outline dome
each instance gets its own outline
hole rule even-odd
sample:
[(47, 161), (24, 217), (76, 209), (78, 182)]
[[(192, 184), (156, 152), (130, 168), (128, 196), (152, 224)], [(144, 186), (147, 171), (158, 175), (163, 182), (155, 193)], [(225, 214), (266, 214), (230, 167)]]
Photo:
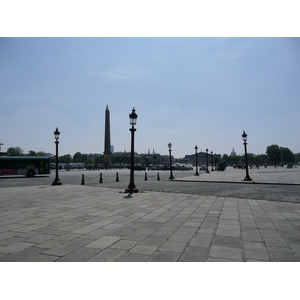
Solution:
[(230, 156), (237, 156), (235, 150), (234, 152), (234, 148), (233, 148), (231, 153)]

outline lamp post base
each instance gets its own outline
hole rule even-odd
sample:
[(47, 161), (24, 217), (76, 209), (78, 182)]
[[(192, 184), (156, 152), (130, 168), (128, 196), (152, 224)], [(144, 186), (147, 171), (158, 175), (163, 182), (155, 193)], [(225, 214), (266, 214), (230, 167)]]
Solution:
[(59, 180), (54, 180), (52, 184), (52, 186), (57, 185), (62, 185), (62, 182)]
[(125, 193), (131, 193), (129, 194), (134, 193), (138, 193), (138, 189), (136, 188), (127, 188), (125, 191)]
[(244, 179), (244, 181), (252, 181), (252, 179), (251, 178), (246, 176)]
[(128, 186), (125, 190), (125, 193), (138, 193), (138, 190), (135, 185), (134, 182), (130, 182)]

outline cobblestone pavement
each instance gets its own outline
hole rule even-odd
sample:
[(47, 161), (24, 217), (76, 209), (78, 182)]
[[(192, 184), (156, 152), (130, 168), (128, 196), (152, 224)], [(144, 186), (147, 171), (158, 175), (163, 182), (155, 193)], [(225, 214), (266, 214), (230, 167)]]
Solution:
[[(300, 203), (300, 183), (300, 168), (290, 169), (279, 167), (275, 169), (274, 167), (255, 169), (249, 171), (250, 175), (256, 183), (243, 181), (245, 174), (245, 170), (240, 170), (229, 167), (223, 172), (219, 172), (215, 171), (208, 174), (203, 171), (200, 172), (200, 177), (194, 176), (196, 170), (190, 171), (177, 171), (173, 172), (176, 179), (173, 181), (168, 180), (169, 176), (169, 171), (159, 171), (135, 172), (135, 182), (138, 189), (142, 191), (149, 191), (173, 193), (192, 194), (206, 196), (226, 197), (289, 202), (296, 202)], [(81, 184), (83, 173), (85, 177), (85, 185), (97, 187), (116, 188), (123, 190), (128, 186), (129, 180), (129, 170), (125, 169), (113, 169), (111, 170), (90, 171), (84, 170), (75, 170), (68, 172), (64, 171), (60, 172), (59, 177), (62, 181), (64, 185), (69, 184), (76, 186)], [(37, 176), (33, 178), (19, 177), (0, 177), (0, 188), (27, 186), (36, 186), (51, 185), (54, 179), (55, 174), (53, 171), (50, 176)], [(100, 171), (103, 175), (103, 183), (99, 183), (99, 177)], [(116, 182), (116, 171), (119, 175), (119, 182)], [(158, 173), (160, 176), (160, 181), (156, 181)], [(144, 181), (146, 173), (148, 181)], [(269, 182), (269, 184), (264, 183)]]
[(117, 189), (100, 187), (67, 185), (57, 186), (40, 186), (5, 188), (0, 188), (0, 261), (60, 262), (64, 261), (87, 262), (123, 261), (132, 262), (217, 262), (290, 261), (300, 261), (300, 204), (283, 202), (175, 193), (147, 192), (130, 195), (122, 193)]
[(292, 169), (288, 169), (284, 167), (279, 167), (275, 168), (273, 166), (266, 168), (261, 167), (258, 169), (250, 169), (249, 174), (252, 180), (253, 181), (245, 182), (244, 180), (246, 173), (246, 171), (242, 169), (235, 169), (231, 167), (227, 167), (225, 171), (211, 171), (211, 168), (209, 168), (209, 173), (203, 172), (199, 176), (188, 176), (183, 179), (185, 180), (200, 181), (227, 182), (246, 183), (251, 184), (255, 183), (262, 184), (277, 184), (296, 185), (300, 185), (300, 166)]

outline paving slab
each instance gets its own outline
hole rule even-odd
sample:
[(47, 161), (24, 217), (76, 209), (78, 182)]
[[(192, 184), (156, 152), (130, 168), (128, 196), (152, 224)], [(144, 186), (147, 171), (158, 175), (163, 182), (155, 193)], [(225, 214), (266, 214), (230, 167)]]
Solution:
[(97, 262), (212, 262), (289, 261), (300, 261), (300, 203), (245, 199), (225, 197), (155, 192), (148, 191), (131, 195), (121, 193), (118, 189), (88, 186), (61, 185), (63, 186), (40, 186), (5, 188), (0, 188), (0, 261), (80, 262), (82, 261)]
[(253, 181), (244, 181), (246, 171), (243, 169), (234, 168), (230, 166), (223, 171), (214, 171), (209, 173), (201, 172), (200, 176), (188, 176), (183, 178), (177, 179), (175, 177), (174, 181), (187, 181), (210, 182), (220, 182), (254, 184), (271, 184), (294, 185), (300, 185), (300, 166), (292, 169), (288, 169), (285, 167), (281, 167), (274, 168), (274, 165), (267, 168), (262, 167), (249, 169), (249, 174), (252, 180)]

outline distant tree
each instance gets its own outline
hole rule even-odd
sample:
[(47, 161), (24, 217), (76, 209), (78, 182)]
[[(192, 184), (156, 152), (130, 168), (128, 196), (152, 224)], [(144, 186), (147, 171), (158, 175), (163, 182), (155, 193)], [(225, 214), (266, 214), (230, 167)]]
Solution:
[(100, 165), (102, 165), (104, 160), (104, 155), (101, 155), (97, 156), (94, 158), (95, 164)]
[(222, 158), (225, 162), (226, 160), (226, 163), (230, 164), (229, 159), (229, 155), (227, 154), (223, 154)]
[(267, 162), (268, 156), (265, 154), (258, 154), (260, 155), (255, 155), (253, 158), (253, 164), (258, 165), (262, 165)]
[(93, 158), (87, 158), (86, 162), (88, 165), (92, 165), (95, 164), (95, 159)]
[(295, 161), (295, 157), (291, 150), (289, 148), (285, 147), (281, 147), (282, 155), (282, 159), (284, 164), (289, 163), (291, 163)]
[(281, 153), (280, 149), (278, 145), (272, 144), (274, 145), (267, 146), (266, 152), (272, 163), (274, 163), (279, 164), (281, 160)]
[(128, 155), (112, 155), (111, 161), (112, 159), (112, 164), (130, 164), (130, 156)]
[(244, 158), (241, 156), (230, 156), (226, 154), (223, 154), (222, 159), (221, 157), (222, 161), (226, 162), (227, 165), (232, 165), (241, 163), (241, 160)]
[(134, 158), (134, 163), (137, 164), (142, 164), (143, 162), (141, 157), (137, 156), (135, 157)]
[(255, 162), (254, 155), (252, 153), (248, 153), (247, 155), (248, 161), (248, 163), (252, 165), (253, 164), (255, 164), (254, 160)]
[(80, 152), (76, 152), (73, 157), (73, 162), (76, 163), (81, 163), (82, 161), (82, 154)]
[(9, 155), (14, 156), (21, 156), (25, 155), (22, 153), (24, 152), (21, 148), (17, 147), (11, 147), (7, 149), (7, 153), (8, 151)]
[(31, 156), (37, 156), (38, 155), (35, 151), (31, 150), (30, 149), (28, 153), (30, 157)]
[(41, 151), (40, 151), (36, 154), (39, 156), (46, 156), (45, 152)]
[(59, 156), (58, 158), (58, 162), (61, 163), (72, 163), (72, 156), (70, 154), (66, 154), (62, 156)]
[(84, 155), (81, 155), (81, 162), (86, 163), (87, 163), (88, 158), (86, 154), (82, 154)]

